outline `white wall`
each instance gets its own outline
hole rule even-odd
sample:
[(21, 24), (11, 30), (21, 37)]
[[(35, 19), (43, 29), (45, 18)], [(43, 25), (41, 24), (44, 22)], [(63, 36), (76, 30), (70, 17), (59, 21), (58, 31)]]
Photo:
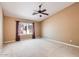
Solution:
[(2, 8), (0, 4), (0, 49), (2, 47), (3, 39), (3, 19)]

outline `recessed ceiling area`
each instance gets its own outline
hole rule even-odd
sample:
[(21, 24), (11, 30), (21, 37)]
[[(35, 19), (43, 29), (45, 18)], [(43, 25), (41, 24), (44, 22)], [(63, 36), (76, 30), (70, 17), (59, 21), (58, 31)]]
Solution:
[[(5, 16), (9, 16), (19, 18), (25, 19), (28, 20), (26, 19), (31, 20), (41, 21), (51, 16), (52, 15), (54, 15), (56, 13), (69, 6), (74, 3), (72, 2), (1, 2), (1, 7), (2, 5), (3, 11)], [(38, 12), (39, 7), (37, 7), (41, 4), (43, 4), (41, 8), (43, 9), (47, 9), (46, 13), (50, 14), (48, 16), (44, 15), (41, 16), (43, 17), (39, 17), (40, 14), (34, 15), (31, 14), (35, 11), (33, 10), (37, 10)]]

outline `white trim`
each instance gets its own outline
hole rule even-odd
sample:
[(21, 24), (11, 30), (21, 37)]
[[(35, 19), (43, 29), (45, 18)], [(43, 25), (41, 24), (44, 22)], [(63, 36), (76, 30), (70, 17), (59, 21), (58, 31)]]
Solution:
[(51, 41), (62, 44), (73, 47), (78, 48), (79, 48), (79, 46), (71, 44), (64, 42), (59, 41), (50, 39), (46, 39), (46, 40)]
[(16, 42), (13, 40), (11, 41), (7, 41), (3, 42), (6, 44), (7, 43)]

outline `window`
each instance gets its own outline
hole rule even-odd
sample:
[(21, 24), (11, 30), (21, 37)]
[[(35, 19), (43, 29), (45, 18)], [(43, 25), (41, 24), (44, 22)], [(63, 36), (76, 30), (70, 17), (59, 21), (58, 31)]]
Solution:
[(33, 24), (31, 23), (26, 23), (20, 22), (19, 25), (19, 31), (18, 29), (19, 33), (18, 31), (19, 35), (23, 35), (32, 34), (33, 30)]

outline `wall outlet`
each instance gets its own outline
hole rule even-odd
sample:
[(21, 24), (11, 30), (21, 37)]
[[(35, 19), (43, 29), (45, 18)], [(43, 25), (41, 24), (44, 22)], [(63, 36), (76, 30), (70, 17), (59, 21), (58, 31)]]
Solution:
[(69, 41), (72, 42), (72, 40)]

